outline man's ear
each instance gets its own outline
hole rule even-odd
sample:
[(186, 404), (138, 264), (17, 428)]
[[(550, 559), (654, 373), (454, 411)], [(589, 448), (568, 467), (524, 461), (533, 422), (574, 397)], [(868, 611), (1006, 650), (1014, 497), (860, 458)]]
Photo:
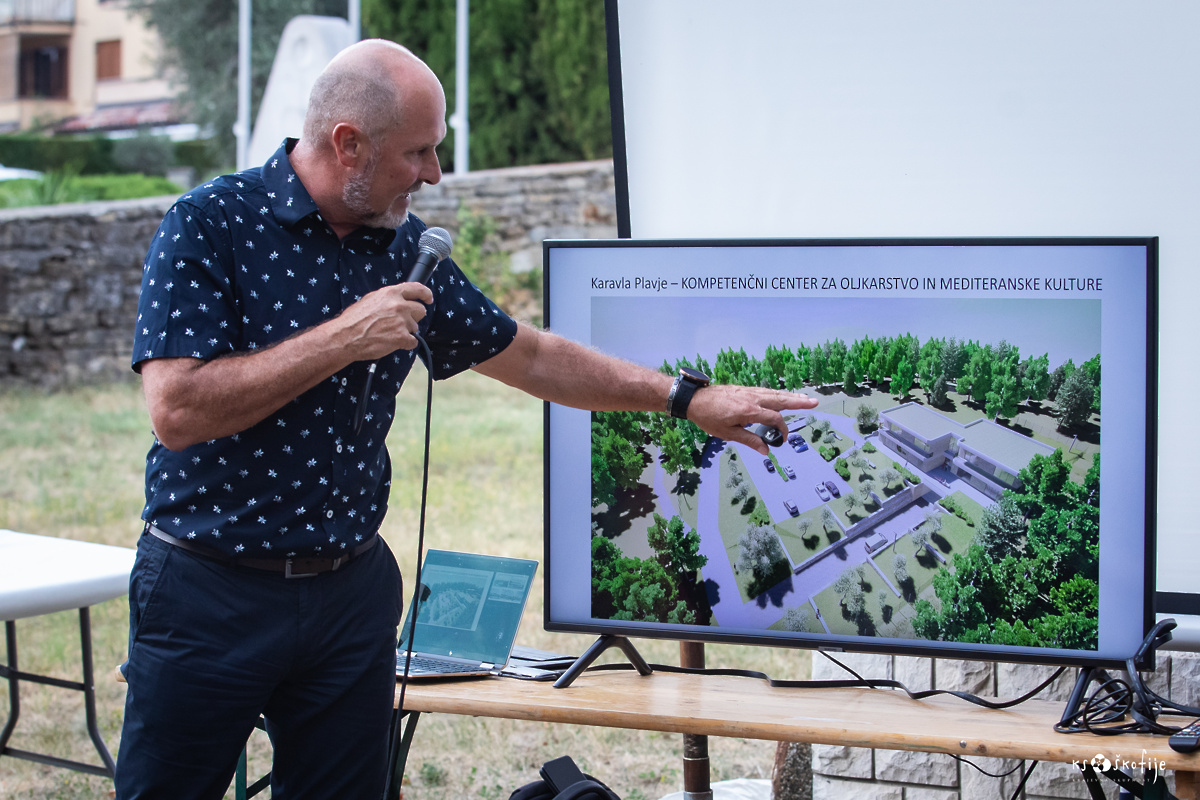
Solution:
[(352, 168), (360, 168), (368, 159), (370, 143), (363, 132), (349, 123), (340, 122), (333, 129), (331, 135), (334, 150), (340, 164), (345, 167)]

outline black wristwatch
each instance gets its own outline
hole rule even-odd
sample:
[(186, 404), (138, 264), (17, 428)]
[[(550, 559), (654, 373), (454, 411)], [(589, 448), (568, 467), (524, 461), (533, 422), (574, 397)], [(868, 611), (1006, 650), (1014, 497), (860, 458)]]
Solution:
[(681, 367), (667, 397), (666, 410), (672, 417), (686, 419), (689, 405), (696, 391), (711, 384), (711, 379), (703, 373), (691, 368)]

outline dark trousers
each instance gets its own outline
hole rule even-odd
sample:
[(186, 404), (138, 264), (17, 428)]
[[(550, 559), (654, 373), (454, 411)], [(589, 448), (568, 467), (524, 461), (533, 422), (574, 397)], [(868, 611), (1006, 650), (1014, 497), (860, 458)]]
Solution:
[(221, 798), (231, 782), (239, 756), (261, 712), (265, 717), (274, 752), (272, 795), (276, 800), (320, 799), (377, 800), (382, 796), (387, 768), (387, 740), (395, 686), (395, 644), (402, 608), (402, 580), (395, 560), (384, 542), (334, 572), (289, 581), (279, 574), (227, 567), (143, 534), (130, 583), (130, 647), (125, 672), (129, 687), (116, 773), (117, 800)]

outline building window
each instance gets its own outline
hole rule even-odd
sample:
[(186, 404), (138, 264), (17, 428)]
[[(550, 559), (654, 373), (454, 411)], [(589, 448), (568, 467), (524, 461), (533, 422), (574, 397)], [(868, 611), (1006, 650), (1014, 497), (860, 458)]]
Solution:
[(96, 80), (112, 80), (121, 78), (121, 40), (116, 40), (96, 42)]
[(48, 98), (67, 98), (67, 47), (55, 45), (45, 45), (22, 48), (19, 65), (20, 74), (19, 87), (19, 96), (23, 98), (41, 97)]

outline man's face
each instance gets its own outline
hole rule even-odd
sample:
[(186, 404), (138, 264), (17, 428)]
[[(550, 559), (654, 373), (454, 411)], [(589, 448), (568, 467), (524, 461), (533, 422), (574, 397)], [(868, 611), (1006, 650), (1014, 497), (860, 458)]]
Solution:
[(412, 194), (424, 184), (435, 184), (440, 181), (441, 171), (435, 149), (446, 133), (444, 100), (439, 87), (428, 87), (413, 92), (400, 125), (372, 142), (370, 154), (362, 169), (347, 179), (343, 191), (343, 202), (359, 224), (371, 227), (396, 228), (406, 220)]

